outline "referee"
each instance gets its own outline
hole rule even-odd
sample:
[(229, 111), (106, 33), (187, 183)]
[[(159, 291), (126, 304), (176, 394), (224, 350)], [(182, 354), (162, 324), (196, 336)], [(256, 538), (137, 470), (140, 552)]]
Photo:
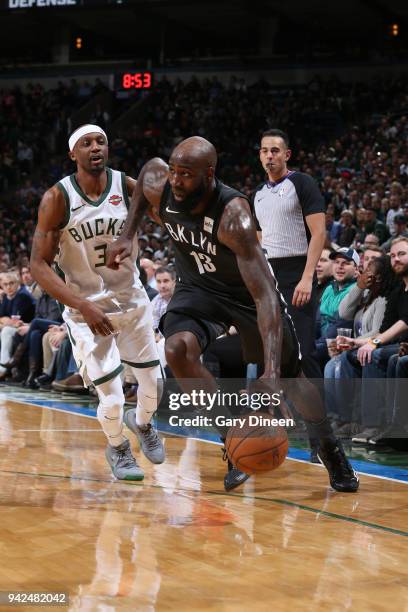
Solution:
[(267, 175), (268, 180), (257, 187), (253, 196), (254, 213), (259, 237), (273, 270), (279, 289), (288, 305), (288, 311), (293, 320), (302, 352), (302, 363), (305, 374), (311, 378), (318, 378), (322, 376), (319, 366), (311, 356), (315, 348), (315, 323), (317, 307), (317, 301), (315, 269), (322, 252), (326, 237), (324, 200), (315, 181), (308, 174), (288, 170), (287, 164), (291, 154), (287, 133), (277, 129), (270, 129), (262, 135), (260, 150), (260, 160)]

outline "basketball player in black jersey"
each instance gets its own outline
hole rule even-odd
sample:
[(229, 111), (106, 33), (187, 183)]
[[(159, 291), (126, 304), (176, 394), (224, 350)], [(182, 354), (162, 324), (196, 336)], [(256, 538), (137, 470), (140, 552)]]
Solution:
[[(164, 336), (167, 361), (183, 390), (188, 392), (189, 379), (201, 379), (206, 391), (217, 391), (216, 381), (200, 361), (201, 352), (227, 327), (234, 325), (240, 333), (244, 358), (247, 363), (259, 363), (263, 368), (262, 383), (277, 390), (281, 376), (291, 378), (302, 377), (298, 344), (291, 320), (286, 315), (275, 287), (269, 266), (259, 244), (249, 202), (243, 194), (221, 183), (215, 176), (217, 158), (214, 146), (202, 137), (191, 137), (182, 142), (173, 150), (168, 166), (162, 159), (152, 159), (142, 169), (133, 195), (126, 223), (118, 240), (107, 249), (107, 266), (115, 269), (131, 252), (131, 241), (143, 216), (147, 213), (166, 228), (172, 239), (175, 251), (178, 281), (174, 295), (160, 324)], [(320, 440), (319, 456), (328, 470), (332, 487), (337, 490), (351, 492), (358, 490), (358, 478), (349, 463), (339, 442), (334, 438), (317, 390), (304, 378), (301, 391), (289, 397), (305, 420), (309, 433)], [(249, 477), (230, 464), (224, 482), (226, 490), (232, 490)]]

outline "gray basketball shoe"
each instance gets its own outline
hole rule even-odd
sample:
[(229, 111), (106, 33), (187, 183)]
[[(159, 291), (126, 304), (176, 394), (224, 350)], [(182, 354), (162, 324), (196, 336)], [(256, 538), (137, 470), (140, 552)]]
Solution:
[(124, 417), (124, 421), (128, 428), (134, 433), (135, 433), (139, 441), (141, 449), (148, 460), (155, 464), (160, 464), (164, 462), (165, 458), (165, 452), (163, 443), (155, 429), (149, 424), (142, 428), (137, 426), (136, 421), (136, 409), (130, 409), (125, 412)]
[(126, 480), (139, 481), (144, 479), (144, 473), (141, 467), (137, 463), (132, 454), (129, 440), (125, 440), (120, 446), (114, 447), (108, 444), (105, 452), (106, 458), (110, 466), (115, 477), (120, 480)]

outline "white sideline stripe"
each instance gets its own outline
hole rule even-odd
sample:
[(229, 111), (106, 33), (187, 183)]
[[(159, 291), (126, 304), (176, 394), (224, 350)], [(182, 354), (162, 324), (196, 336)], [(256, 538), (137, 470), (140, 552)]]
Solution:
[[(48, 409), (66, 413), (81, 417), (95, 419), (97, 416), (86, 415), (55, 407), (47, 406), (42, 406), (26, 401), (18, 400), (10, 398), (10, 401), (43, 409)], [(364, 476), (386, 480), (408, 485), (407, 481), (397, 479), (363, 472), (357, 472)], [(288, 460), (307, 464), (310, 466), (320, 468), (324, 468), (323, 464), (315, 464), (306, 460), (287, 457)], [(188, 438), (190, 439), (215, 445), (222, 446), (222, 442), (217, 442), (194, 437)], [(180, 434), (171, 433), (170, 435), (177, 437), (186, 437)], [(46, 430), (32, 430), (35, 431), (48, 431)], [(170, 432), (160, 432), (167, 434)], [(56, 430), (60, 432), (65, 430)], [(81, 432), (86, 430), (77, 430)], [(89, 430), (92, 431), (99, 431), (97, 430)]]
[[(361, 474), (361, 475), (400, 483), (408, 485), (407, 481), (397, 479), (363, 472), (358, 472), (355, 470), (357, 474)], [(325, 468), (325, 466), (321, 464), (311, 463), (310, 461), (291, 457), (287, 456), (286, 459), (287, 460), (303, 463), (313, 467), (321, 468)], [(190, 440), (194, 440), (211, 444), (222, 446), (222, 443), (204, 439), (193, 437), (189, 437)], [(171, 433), (172, 436), (177, 437), (186, 437), (180, 434)], [(170, 433), (168, 432), (160, 432), (163, 433)]]
[(91, 419), (96, 419), (96, 414), (95, 416), (77, 413), (72, 411), (65, 408), (60, 408), (52, 406), (43, 406), (33, 403), (29, 401), (24, 401), (19, 399), (9, 398), (5, 398), (9, 401), (25, 405), (33, 406), (37, 408), (46, 409), (66, 413), (73, 415)]

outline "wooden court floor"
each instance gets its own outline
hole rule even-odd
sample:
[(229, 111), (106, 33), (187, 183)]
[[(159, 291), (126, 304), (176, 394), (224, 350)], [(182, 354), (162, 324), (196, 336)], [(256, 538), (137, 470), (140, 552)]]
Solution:
[(91, 611), (140, 610), (298, 611), (408, 611), (408, 555), (407, 484), (363, 475), (359, 494), (336, 494), (328, 486), (325, 468), (288, 459), (278, 471), (265, 476), (251, 479), (235, 493), (226, 494), (221, 483), (225, 469), (219, 446), (190, 439), (166, 437), (167, 462), (156, 467), (141, 459), (147, 473), (143, 483), (121, 483), (113, 480), (104, 458), (104, 437), (96, 420), (81, 416), (7, 401), (0, 405), (0, 591), (69, 591), (69, 610)]

